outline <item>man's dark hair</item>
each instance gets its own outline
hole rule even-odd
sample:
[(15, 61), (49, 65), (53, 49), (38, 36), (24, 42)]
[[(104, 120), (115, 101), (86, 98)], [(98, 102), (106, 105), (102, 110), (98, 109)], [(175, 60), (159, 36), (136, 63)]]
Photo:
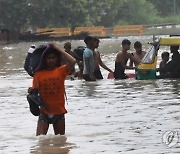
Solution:
[(90, 36), (86, 36), (84, 40), (85, 43), (88, 44), (88, 42), (94, 40), (94, 38)]
[(169, 53), (167, 52), (163, 52), (161, 55), (162, 59), (165, 57), (169, 57)]
[(122, 42), (122, 45), (131, 45), (131, 43), (128, 39), (124, 39)]
[(142, 48), (142, 46), (141, 42), (137, 41), (134, 43), (134, 48), (139, 48), (137, 49)]
[(51, 47), (49, 48), (48, 48), (42, 56), (42, 62), (41, 63), (38, 71), (41, 70), (47, 69), (46, 60), (47, 56), (51, 54), (53, 54), (57, 56), (58, 60), (56, 65), (57, 67), (61, 66), (62, 59), (62, 55), (55, 49)]
[(179, 46), (170, 46), (170, 49), (172, 53), (174, 52), (178, 52), (179, 48)]
[(94, 41), (100, 42), (100, 40), (96, 37), (94, 37)]

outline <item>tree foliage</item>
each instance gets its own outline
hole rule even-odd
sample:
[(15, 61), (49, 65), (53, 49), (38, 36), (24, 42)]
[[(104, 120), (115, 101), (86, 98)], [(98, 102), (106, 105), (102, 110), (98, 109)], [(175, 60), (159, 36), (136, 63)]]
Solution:
[(0, 27), (3, 28), (14, 30), (16, 30), (23, 29), (26, 23), (26, 17), (27, 13), (26, 4), (27, 6), (26, 0), (21, 0), (21, 3), (17, 3), (16, 1), (10, 0), (1, 0), (0, 3)]
[(119, 24), (124, 24), (122, 23), (129, 24), (147, 24), (153, 22), (153, 17), (157, 15), (157, 11), (154, 9), (154, 5), (153, 5), (145, 0), (126, 0), (119, 8), (118, 12), (116, 16), (116, 18)]
[(179, 8), (180, 10), (180, 1), (178, 0), (146, 0), (148, 1), (153, 4), (154, 4), (154, 5), (158, 11), (159, 13), (159, 15), (163, 16), (167, 16), (174, 15), (174, 12), (176, 16), (180, 11)]
[[(63, 0), (65, 1), (57, 0), (47, 0), (49, 1), (41, 0), (17, 0), (19, 1), (11, 0), (0, 0), (0, 29), (4, 29), (14, 30), (22, 32), (29, 28), (35, 29), (41, 27), (66, 27), (87, 26), (100, 25), (108, 27), (114, 26), (118, 24), (144, 24), (155, 23), (157, 22), (157, 18), (162, 19), (158, 21), (166, 22), (159, 16), (164, 16), (171, 15), (173, 10), (172, 4), (173, 6), (172, 0), (98, 0)], [(177, 1), (177, 6), (180, 6), (180, 1)], [(168, 20), (167, 17), (163, 18)], [(178, 20), (176, 17), (174, 20)]]

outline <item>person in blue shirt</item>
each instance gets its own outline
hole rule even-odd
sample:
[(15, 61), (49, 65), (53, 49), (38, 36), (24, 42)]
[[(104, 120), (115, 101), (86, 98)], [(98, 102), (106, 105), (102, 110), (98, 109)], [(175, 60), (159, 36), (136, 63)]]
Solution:
[(89, 81), (95, 81), (96, 79), (94, 75), (94, 56), (93, 54), (94, 50), (93, 52), (94, 44), (94, 38), (90, 36), (87, 36), (84, 40), (84, 41), (86, 45), (86, 49), (84, 50), (83, 57), (83, 76), (84, 80)]

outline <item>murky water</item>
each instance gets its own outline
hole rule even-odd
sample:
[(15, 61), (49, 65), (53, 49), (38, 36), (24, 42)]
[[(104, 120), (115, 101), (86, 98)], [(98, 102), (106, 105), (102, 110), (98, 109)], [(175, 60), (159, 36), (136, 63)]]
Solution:
[[(31, 84), (32, 78), (27, 75), (23, 68), (24, 59), (27, 51), (31, 43), (18, 43), (20, 44), (2, 45), (0, 47), (0, 110), (1, 114), (0, 131), (0, 154), (99, 154), (104, 153), (109, 154), (126, 153), (138, 154), (147, 153), (151, 154), (170, 153), (180, 153), (180, 144), (178, 140), (180, 131), (180, 113), (179, 109), (180, 103), (180, 80), (157, 80), (141, 81), (130, 79), (117, 81), (106, 79), (108, 71), (101, 69), (105, 79), (91, 83), (80, 80), (73, 80), (75, 81), (66, 80), (66, 90), (68, 101), (66, 106), (68, 110), (68, 114), (66, 114), (66, 136), (54, 136), (53, 130), (51, 125), (47, 136), (42, 136), (36, 137), (35, 135), (37, 120), (29, 111), (28, 104), (26, 100), (27, 89)], [(120, 50), (120, 45), (123, 38), (115, 38), (102, 40), (99, 49), (101, 51), (103, 60), (110, 68), (114, 69), (114, 61), (117, 51)], [(145, 51), (148, 47), (147, 42), (153, 39), (150, 37), (128, 37), (133, 43), (137, 40), (142, 41)], [(84, 44), (83, 41), (72, 41), (73, 48)], [(38, 45), (46, 42), (35, 42), (34, 44)], [(62, 48), (64, 42), (57, 42)], [(169, 50), (165, 46), (162, 51)]]

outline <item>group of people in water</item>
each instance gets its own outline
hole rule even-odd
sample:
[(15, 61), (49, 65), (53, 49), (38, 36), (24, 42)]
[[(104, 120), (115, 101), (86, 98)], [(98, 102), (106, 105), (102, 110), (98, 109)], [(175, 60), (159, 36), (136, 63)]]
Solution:
[[(114, 79), (124, 79), (128, 78), (127, 74), (125, 72), (126, 69), (135, 69), (141, 62), (146, 53), (146, 52), (142, 50), (142, 43), (138, 41), (135, 42), (134, 45), (135, 52), (131, 53), (129, 52), (131, 45), (131, 44), (130, 40), (126, 39), (122, 40), (122, 50), (117, 53), (115, 60), (115, 67), (114, 71), (104, 64), (104, 63), (101, 58), (99, 51), (97, 50), (99, 46), (100, 41), (99, 39), (95, 37), (87, 36), (84, 40), (86, 47), (83, 54), (83, 60), (81, 61), (77, 61), (78, 67), (79, 65), (79, 70), (78, 72), (74, 72), (74, 76), (77, 77), (82, 78), (87, 81), (94, 81), (98, 79), (103, 79), (102, 72), (101, 74), (100, 66), (106, 70), (113, 74)], [(160, 75), (157, 76), (157, 79), (164, 78), (180, 78), (180, 76), (179, 69), (180, 71), (179, 62), (180, 60), (179, 55), (179, 51), (178, 53), (179, 46), (171, 46), (170, 49), (171, 53), (173, 53), (171, 61), (169, 61), (169, 52), (163, 52), (161, 56), (162, 59), (160, 63), (159, 68), (157, 68), (157, 73), (158, 71)], [(67, 51), (66, 45), (68, 44), (70, 50), (71, 48), (71, 44), (70, 42), (66, 42), (64, 47), (66, 51), (72, 55), (73, 57), (73, 52)]]
[[(36, 135), (46, 135), (50, 124), (53, 124), (54, 132), (56, 134), (65, 135), (65, 115), (67, 111), (65, 107), (65, 87), (64, 83), (67, 76), (72, 74), (87, 81), (94, 81), (97, 79), (103, 79), (103, 77), (100, 70), (100, 66), (111, 73), (114, 73), (114, 79), (126, 79), (125, 69), (134, 69), (139, 64), (146, 53), (145, 51), (142, 51), (142, 44), (138, 41), (134, 43), (134, 49), (137, 51), (132, 54), (127, 51), (130, 49), (131, 42), (127, 39), (122, 40), (122, 50), (117, 53), (115, 61), (115, 69), (114, 71), (105, 65), (101, 59), (100, 53), (97, 51), (100, 41), (98, 38), (87, 36), (84, 40), (86, 47), (83, 52), (83, 56), (82, 61), (78, 61), (74, 58), (73, 53), (71, 50), (71, 43), (67, 41), (64, 45), (65, 51), (61, 50), (55, 43), (50, 43), (46, 46), (40, 47), (36, 50), (42, 51), (41, 60), (38, 65), (38, 68), (36, 68), (36, 72), (31, 74), (33, 77), (32, 87), (29, 87), (28, 92), (30, 94), (37, 90), (46, 106), (39, 108), (38, 117), (39, 115), (37, 126)], [(180, 56), (178, 51), (179, 47), (173, 46), (172, 45), (171, 50), (173, 54), (172, 61), (168, 62), (169, 58), (169, 54), (165, 52), (162, 55), (162, 61), (158, 70), (160, 71), (160, 76), (163, 77), (173, 73), (178, 76), (177, 71), (179, 71), (180, 61)], [(37, 49), (33, 46), (28, 52), (28, 57), (25, 63), (25, 69), (28, 73), (29, 69), (29, 61), (31, 57), (29, 54), (31, 54)], [(37, 104), (35, 100), (34, 102), (29, 102), (31, 114), (33, 112), (32, 103)], [(75, 71), (75, 64), (77, 63), (79, 67), (79, 71)], [(130, 60), (130, 64), (126, 65), (128, 60)], [(172, 70), (171, 72), (168, 70)]]
[(179, 51), (179, 46), (170, 46), (170, 51), (172, 54), (171, 60), (169, 62), (169, 52), (163, 52), (161, 55), (162, 61), (161, 61), (158, 69), (157, 69), (160, 73), (160, 75), (156, 77), (158, 78), (156, 79), (167, 78), (180, 78), (180, 55), (178, 49)]
[[(146, 53), (145, 51), (142, 51), (142, 46), (141, 42), (137, 41), (134, 44), (134, 48), (136, 52), (132, 53), (129, 53), (128, 50), (130, 49), (131, 43), (128, 39), (124, 39), (122, 42), (122, 51), (118, 51), (115, 62), (115, 67), (114, 71), (111, 69), (102, 61), (100, 53), (97, 49), (98, 49), (100, 41), (99, 39), (95, 37), (87, 36), (84, 40), (86, 47), (83, 53), (83, 57), (81, 62), (77, 60), (77, 63), (79, 67), (79, 71), (75, 72), (73, 71), (75, 77), (82, 78), (87, 81), (94, 81), (98, 79), (103, 79), (103, 76), (101, 72), (100, 67), (101, 67), (108, 71), (108, 72), (113, 74), (115, 79), (124, 79), (128, 78), (126, 74), (125, 73), (125, 69), (135, 69), (135, 67), (139, 64)], [(64, 46), (66, 52), (67, 52), (73, 56), (76, 57), (72, 51), (70, 51), (71, 47), (71, 43), (70, 42), (66, 42)], [(128, 60), (130, 60), (129, 65), (127, 63)]]

